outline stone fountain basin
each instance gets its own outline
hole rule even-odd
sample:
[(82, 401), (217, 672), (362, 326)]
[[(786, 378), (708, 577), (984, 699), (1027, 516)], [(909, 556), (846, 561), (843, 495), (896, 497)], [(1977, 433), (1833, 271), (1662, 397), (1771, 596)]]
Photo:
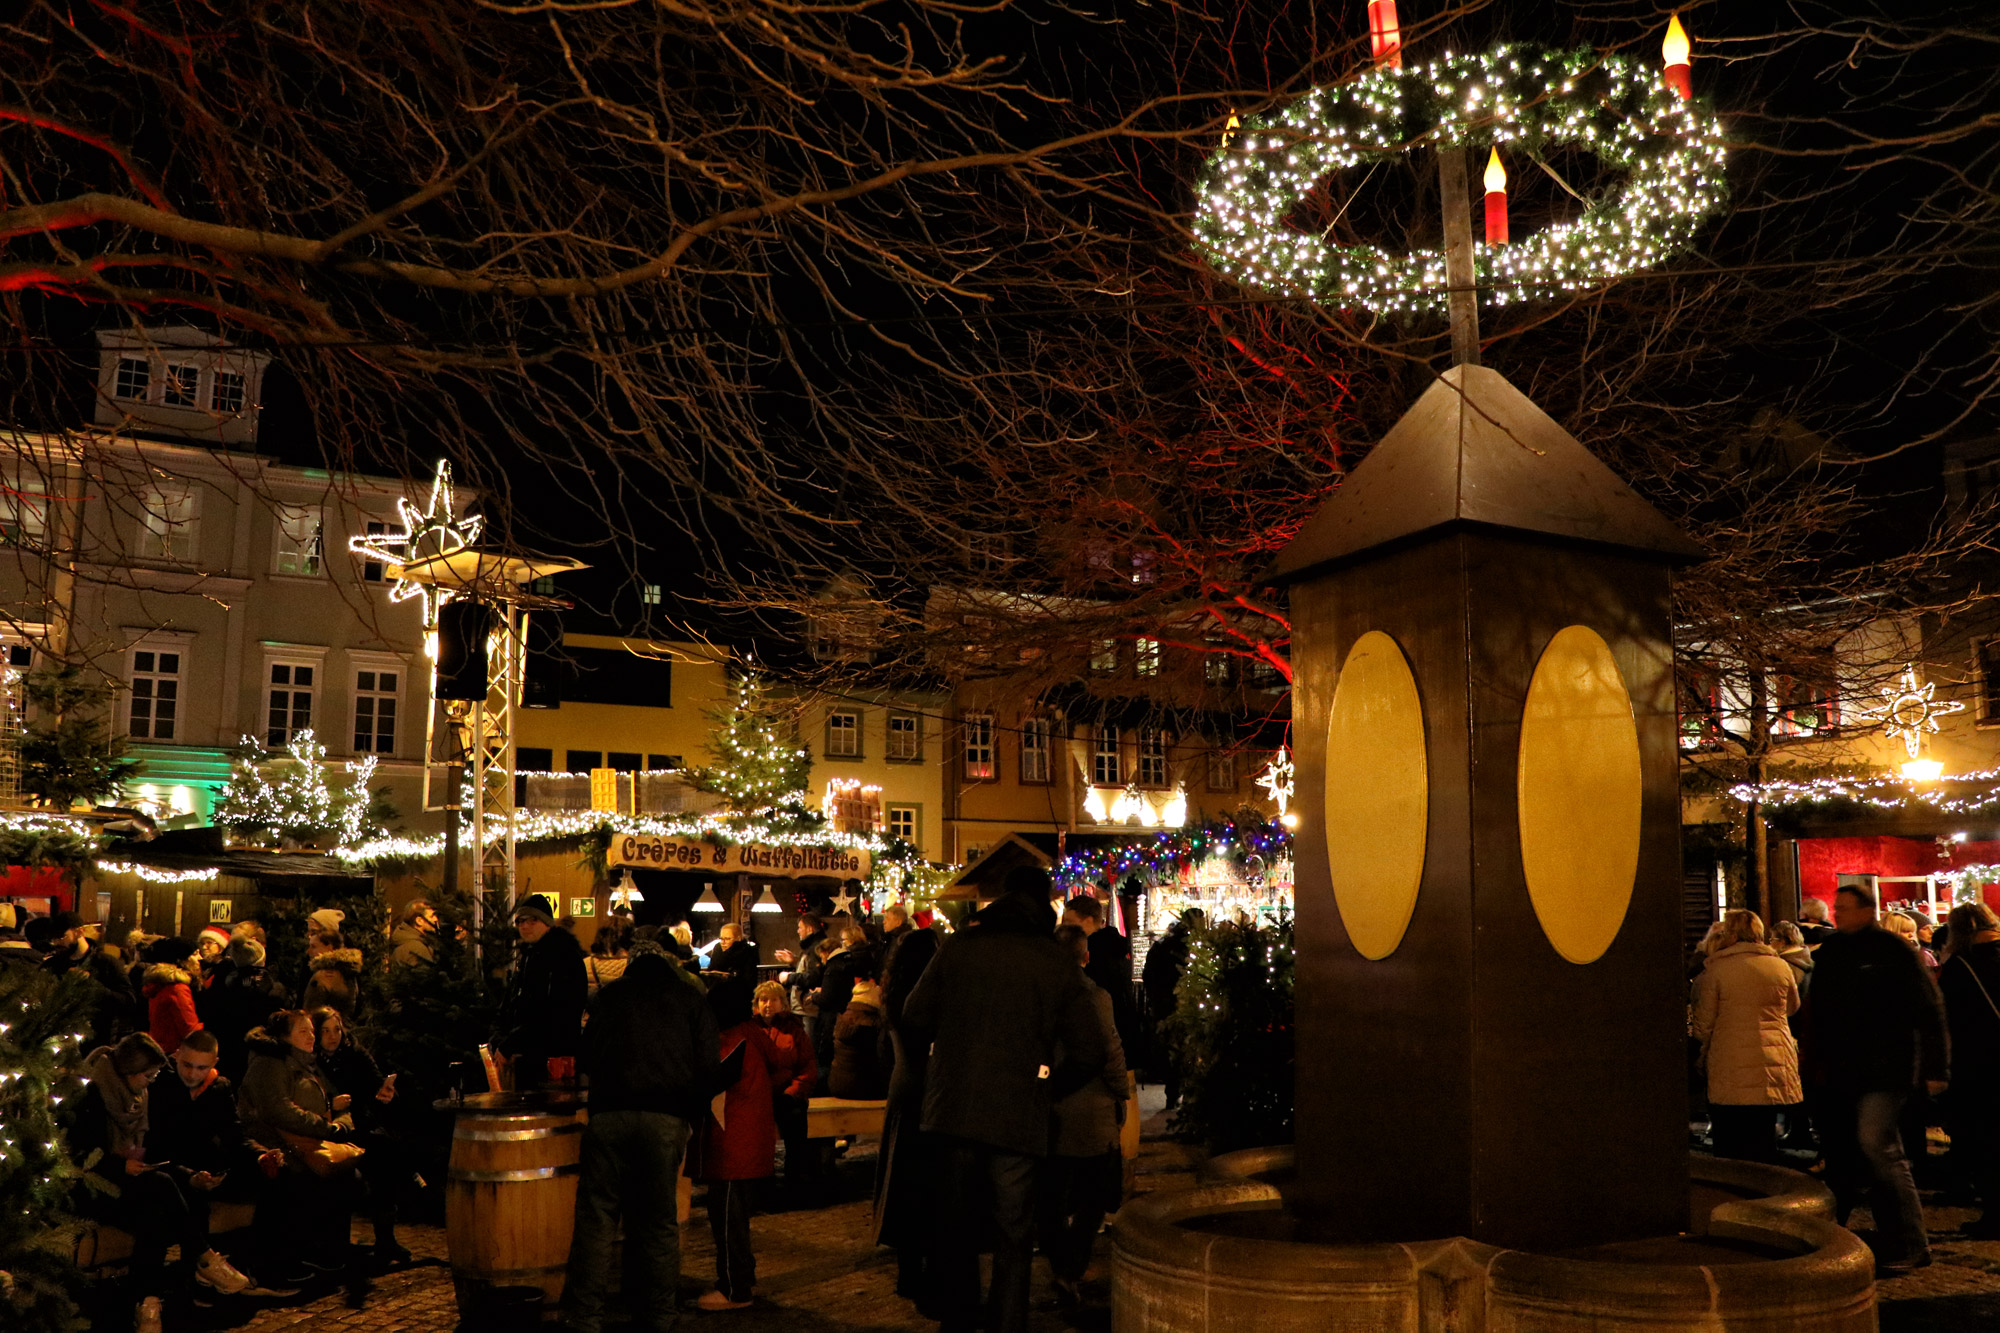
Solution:
[(1290, 1147), (1238, 1152), (1214, 1159), (1196, 1187), (1147, 1195), (1124, 1206), (1114, 1233), (1113, 1333), (1607, 1333), (1611, 1330), (1700, 1330), (1707, 1333), (1872, 1333), (1877, 1328), (1872, 1254), (1853, 1234), (1833, 1222), (1831, 1194), (1807, 1175), (1774, 1167), (1693, 1157), (1689, 1231), (1677, 1235), (1550, 1254), (1502, 1249), (1462, 1237), (1399, 1243), (1336, 1245), (1302, 1239), (1278, 1188), (1293, 1166)]

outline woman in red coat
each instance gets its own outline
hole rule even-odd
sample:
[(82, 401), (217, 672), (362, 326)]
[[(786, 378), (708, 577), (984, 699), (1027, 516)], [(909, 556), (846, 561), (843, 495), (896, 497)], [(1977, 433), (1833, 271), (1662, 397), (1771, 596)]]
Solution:
[(189, 941), (169, 936), (155, 941), (146, 950), (146, 965), (141, 989), (147, 1008), (147, 1031), (170, 1058), (187, 1034), (204, 1026), (197, 1015), (193, 994), (197, 947)]
[(765, 1027), (750, 1014), (751, 993), (748, 988), (724, 987), (710, 994), (720, 1032), (719, 1052), (725, 1069), (740, 1061), (740, 1072), (720, 1097), (721, 1115), (712, 1108), (697, 1130), (689, 1154), (687, 1175), (707, 1186), (707, 1207), (716, 1252), (717, 1288), (696, 1300), (697, 1308), (710, 1311), (741, 1309), (750, 1305), (756, 1276), (749, 1229), (753, 1184), (773, 1175), (778, 1134), (773, 1108), (773, 1089), (789, 1070), (791, 1057), (781, 1052)]
[(759, 985), (754, 992), (755, 1015), (785, 1063), (772, 1080), (773, 1106), (779, 1134), (785, 1145), (786, 1174), (785, 1183), (788, 1193), (799, 1197), (810, 1185), (816, 1172), (816, 1156), (806, 1139), (809, 1101), (817, 1086), (819, 1072), (811, 1034), (802, 1019), (791, 1011), (785, 985), (769, 980)]

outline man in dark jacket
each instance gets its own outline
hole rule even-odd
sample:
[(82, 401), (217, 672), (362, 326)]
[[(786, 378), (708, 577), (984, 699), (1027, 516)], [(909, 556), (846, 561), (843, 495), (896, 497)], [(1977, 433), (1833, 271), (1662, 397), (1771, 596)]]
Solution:
[(719, 1012), (739, 1012), (749, 1007), (758, 978), (759, 951), (756, 944), (748, 939), (743, 926), (732, 922), (720, 926), (716, 947), (704, 975), (711, 993), (726, 992), (715, 997), (714, 1008)]
[(1828, 1175), (1843, 1223), (1864, 1189), (1877, 1226), (1877, 1269), (1881, 1276), (1896, 1276), (1931, 1263), (1923, 1215), (1897, 1125), (1906, 1100), (1923, 1084), (1936, 1096), (1944, 1090), (1949, 1062), (1945, 1015), (1940, 995), (1913, 948), (1877, 924), (1875, 899), (1867, 888), (1849, 885), (1839, 889), (1835, 902), (1836, 933), (1816, 951), (1811, 1001), (1809, 1070), (1826, 1107)]
[(990, 1333), (1022, 1333), (1027, 1328), (1036, 1168), (1050, 1150), (1051, 1106), (1101, 1073), (1108, 1054), (1083, 976), (1074, 959), (1051, 938), (1055, 923), (1049, 875), (1033, 867), (1018, 867), (1008, 875), (1004, 894), (943, 945), (904, 1005), (903, 1021), (913, 1040), (930, 1045), (922, 1128), (940, 1137), (943, 1177), (935, 1294), (946, 1333), (963, 1333), (981, 1325), (978, 1256), (990, 1226), (995, 1232)]
[(264, 947), (254, 939), (240, 936), (228, 946), (217, 978), (197, 996), (197, 1011), (206, 1030), (214, 1034), (219, 1044), (219, 1069), (222, 1077), (240, 1083), (248, 1062), (247, 1034), (264, 1024), (273, 1012), (287, 1007), (290, 997), (284, 986), (271, 977), (265, 963)]
[(1189, 908), (1171, 923), (1165, 933), (1148, 951), (1142, 973), (1142, 988), (1154, 1037), (1152, 1068), (1163, 1078), (1167, 1108), (1177, 1107), (1180, 1097), (1180, 1078), (1179, 1067), (1172, 1053), (1165, 1026), (1172, 1017), (1177, 1006), (1177, 987), (1186, 968), (1191, 948), (1193, 932), (1203, 926), (1206, 918), (1199, 908)]
[(792, 970), (781, 975), (780, 979), (789, 989), (793, 1011), (804, 1015), (804, 999), (818, 986), (818, 975), (821, 965), (817, 950), (826, 937), (824, 923), (816, 913), (806, 912), (799, 915), (796, 924), (799, 946), (797, 951), (779, 949), (775, 955), (779, 962), (790, 965)]
[(113, 1044), (129, 1033), (145, 1030), (146, 1023), (139, 1021), (137, 996), (126, 970), (102, 948), (78, 914), (72, 911), (56, 914), (52, 919), (52, 951), (41, 965), (58, 978), (74, 969), (81, 969), (100, 986), (92, 1007), (92, 1031), (98, 1044)]
[(548, 1059), (576, 1055), (588, 988), (583, 953), (573, 936), (558, 929), (544, 899), (532, 896), (523, 900), (513, 914), (522, 945), (497, 1047), (513, 1061), (515, 1089), (532, 1091), (546, 1080)]
[(1086, 976), (1110, 998), (1122, 1051), (1135, 1053), (1142, 1047), (1138, 1011), (1133, 997), (1131, 948), (1128, 939), (1105, 919), (1105, 903), (1098, 898), (1086, 894), (1073, 897), (1065, 904), (1062, 923), (1080, 928), (1085, 934), (1089, 956), (1085, 969)]
[(674, 976), (674, 965), (656, 942), (635, 943), (626, 971), (591, 999), (579, 1067), (589, 1081), (590, 1115), (581, 1146), (581, 1166), (564, 1300), (565, 1327), (573, 1333), (599, 1333), (612, 1248), (622, 1213), (627, 1273), (644, 1279), (648, 1290), (626, 1293), (629, 1308), (646, 1312), (652, 1328), (663, 1332), (674, 1325), (680, 1269), (677, 1214), (677, 1182), (690, 1129), (716, 1088), (719, 1065), (719, 1032), (706, 998)]

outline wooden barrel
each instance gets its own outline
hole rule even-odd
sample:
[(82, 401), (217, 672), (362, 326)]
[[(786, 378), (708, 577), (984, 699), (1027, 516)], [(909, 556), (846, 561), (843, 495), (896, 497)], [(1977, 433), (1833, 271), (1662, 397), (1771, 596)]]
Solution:
[(584, 1124), (580, 1099), (575, 1095), (497, 1093), (471, 1097), (449, 1107), (456, 1115), (446, 1190), (448, 1247), (461, 1319), (473, 1327), (506, 1320), (506, 1314), (538, 1307), (542, 1320), (556, 1319), (570, 1245)]

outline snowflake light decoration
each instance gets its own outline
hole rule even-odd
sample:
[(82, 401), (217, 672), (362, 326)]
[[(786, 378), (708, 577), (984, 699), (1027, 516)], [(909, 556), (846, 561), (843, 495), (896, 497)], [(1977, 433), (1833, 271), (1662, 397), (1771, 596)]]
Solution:
[(1277, 806), (1280, 822), (1284, 821), (1288, 813), (1288, 807), (1295, 790), (1295, 765), (1287, 747), (1281, 747), (1270, 763), (1255, 780), (1257, 785), (1264, 787)]
[(1586, 202), (1580, 215), (1512, 242), (1476, 245), (1474, 263), (1480, 292), (1495, 304), (1561, 297), (1657, 263), (1689, 247), (1703, 223), (1725, 200), (1723, 127), (1712, 111), (1681, 97), (1659, 72), (1626, 58), (1589, 51), (1555, 52), (1505, 45), (1402, 68), (1381, 65), (1341, 85), (1316, 88), (1280, 109), (1244, 120), (1241, 132), (1212, 157), (1196, 197), (1194, 246), (1224, 275), (1249, 288), (1335, 306), (1389, 313), (1442, 312), (1448, 299), (1445, 255), (1437, 249), (1395, 255), (1370, 245), (1343, 246), (1290, 225), (1287, 217), (1316, 183), (1339, 171), (1391, 159), (1428, 140), (1442, 148), (1512, 144), (1531, 158), (1560, 145), (1584, 148), (1627, 175), (1622, 187)]
[(1924, 735), (1938, 733), (1940, 729), (1938, 718), (1965, 710), (1965, 703), (1958, 701), (1939, 701), (1935, 699), (1936, 682), (1919, 682), (1915, 665), (1907, 665), (1897, 683), (1879, 690), (1884, 703), (1864, 711), (1870, 719), (1883, 721), (1888, 736), (1903, 740), (1911, 760), (1920, 758)]
[(349, 551), (384, 564), (393, 583), (389, 596), (393, 603), (420, 596), (423, 600), (423, 624), (427, 632), (437, 627), (439, 607), (449, 594), (443, 588), (402, 578), (401, 566), (477, 543), (483, 527), (483, 516), (457, 514), (450, 463), (439, 460), (427, 504), (421, 511), (406, 497), (399, 497), (397, 503), (402, 529), (350, 538)]

